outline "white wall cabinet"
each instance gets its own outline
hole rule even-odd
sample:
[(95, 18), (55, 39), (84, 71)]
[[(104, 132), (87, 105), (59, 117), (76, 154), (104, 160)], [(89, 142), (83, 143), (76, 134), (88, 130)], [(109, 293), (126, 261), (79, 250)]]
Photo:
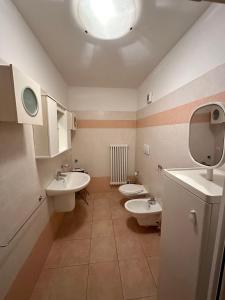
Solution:
[(41, 89), (39, 85), (34, 81), (26, 75), (21, 72), (12, 65), (0, 65), (0, 121), (6, 121), (22, 123), (29, 124), (42, 125), (43, 121), (41, 99)]
[(69, 128), (69, 119), (68, 121), (69, 112), (67, 111), (54, 100), (48, 96), (42, 96), (43, 118), (43, 127), (33, 126), (34, 143), (35, 149), (36, 158), (49, 158), (54, 157), (63, 152), (71, 148), (71, 134), (68, 133), (72, 131)]

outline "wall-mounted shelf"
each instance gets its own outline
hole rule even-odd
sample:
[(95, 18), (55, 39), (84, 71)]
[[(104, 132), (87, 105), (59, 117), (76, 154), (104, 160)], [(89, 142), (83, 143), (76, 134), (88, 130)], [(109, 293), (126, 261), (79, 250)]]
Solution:
[(71, 147), (71, 130), (68, 125), (69, 125), (68, 118), (70, 114), (65, 108), (50, 97), (46, 95), (42, 95), (43, 119), (43, 126), (41, 127), (33, 126), (34, 142), (36, 158), (43, 159), (52, 158), (70, 149)]

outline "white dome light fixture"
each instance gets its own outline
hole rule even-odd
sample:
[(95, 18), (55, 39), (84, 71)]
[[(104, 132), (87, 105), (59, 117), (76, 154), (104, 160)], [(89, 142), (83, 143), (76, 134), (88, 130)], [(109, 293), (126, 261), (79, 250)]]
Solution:
[(75, 14), (76, 19), (78, 23), (85, 33), (89, 34), (94, 37), (105, 40), (111, 40), (120, 38), (125, 35), (132, 30), (138, 18), (139, 13), (139, 9), (138, 0), (73, 0), (73, 11)]

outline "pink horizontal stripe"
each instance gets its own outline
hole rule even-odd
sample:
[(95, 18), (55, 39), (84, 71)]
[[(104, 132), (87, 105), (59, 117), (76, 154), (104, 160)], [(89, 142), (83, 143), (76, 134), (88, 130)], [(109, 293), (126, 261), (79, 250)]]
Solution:
[(206, 103), (213, 102), (225, 102), (225, 92), (223, 92), (218, 94), (193, 101), (189, 103), (164, 111), (151, 115), (148, 116), (144, 118), (137, 120), (137, 128), (141, 128), (154, 126), (171, 125), (173, 124), (188, 123), (190, 119), (192, 112), (199, 106)]
[(78, 128), (136, 128), (136, 120), (78, 120)]
[(78, 128), (137, 128), (141, 128), (155, 126), (171, 125), (175, 124), (188, 123), (190, 119), (192, 112), (199, 106), (206, 103), (213, 102), (221, 102), (225, 103), (225, 92), (224, 92), (190, 102), (158, 113), (153, 114), (138, 120), (93, 120), (95, 119), (87, 120), (78, 120)]

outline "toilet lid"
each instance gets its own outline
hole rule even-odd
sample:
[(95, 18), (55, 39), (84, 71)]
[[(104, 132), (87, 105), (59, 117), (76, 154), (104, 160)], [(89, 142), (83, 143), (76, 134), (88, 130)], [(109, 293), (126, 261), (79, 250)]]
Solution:
[(138, 184), (128, 184), (120, 186), (119, 190), (124, 193), (129, 195), (130, 194), (136, 194), (140, 193), (144, 191), (143, 186)]

